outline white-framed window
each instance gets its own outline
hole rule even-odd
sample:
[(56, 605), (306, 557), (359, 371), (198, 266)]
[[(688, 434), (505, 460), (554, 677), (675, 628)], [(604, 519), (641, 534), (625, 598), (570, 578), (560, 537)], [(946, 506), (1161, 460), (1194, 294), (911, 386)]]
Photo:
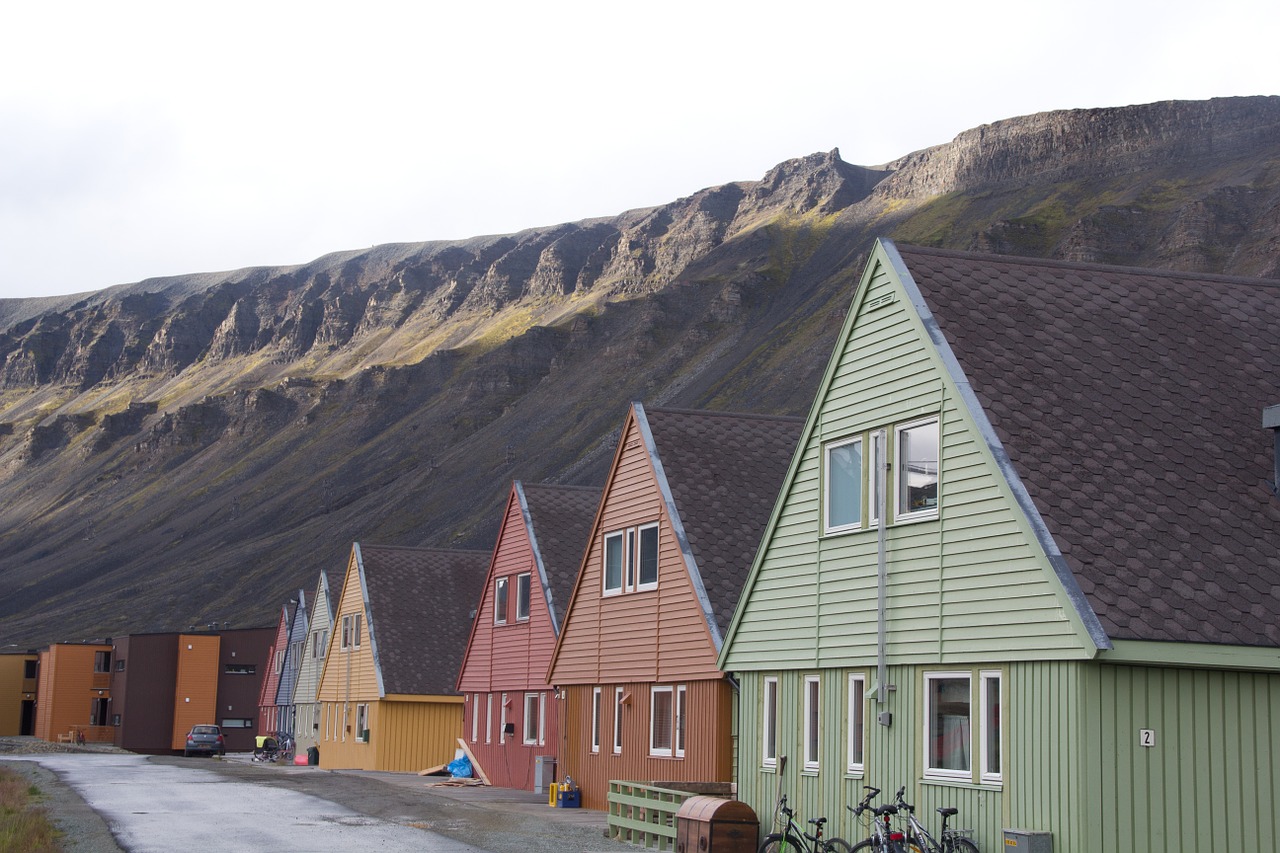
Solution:
[(539, 745), (545, 745), (546, 741), (547, 700), (548, 696), (546, 691), (539, 692), (539, 722), (538, 741)]
[(603, 594), (607, 596), (628, 592), (645, 591), (657, 589), (659, 574), (659, 524), (653, 523), (636, 527), (632, 527), (610, 533), (604, 537), (603, 572)]
[(625, 549), (623, 532), (618, 532), (605, 535), (604, 540), (604, 595), (611, 595), (623, 592), (623, 566), (625, 555)]
[(650, 739), (650, 755), (669, 757), (673, 755), (674, 734), (674, 689), (670, 686), (653, 686), (651, 690)]
[(356, 705), (356, 741), (363, 743), (369, 741), (368, 704), (361, 703)]
[(592, 726), (591, 735), (591, 751), (594, 753), (599, 753), (601, 744), (602, 702), (602, 687), (594, 687), (592, 697), (592, 715), (591, 722)]
[(639, 548), (637, 590), (650, 590), (656, 588), (658, 584), (658, 563), (659, 527), (657, 523), (643, 526), (638, 529)]
[(480, 708), (480, 693), (472, 694), (471, 701), (471, 743), (478, 743)]
[(507, 624), (508, 602), (508, 594), (509, 578), (505, 577), (495, 578), (494, 599), (494, 609), (493, 620), (495, 625)]
[(343, 615), (342, 620), (342, 639), (340, 648), (344, 651), (353, 648), (361, 648), (361, 613)]
[(675, 727), (675, 757), (683, 757), (685, 753), (686, 725), (687, 713), (687, 688), (683, 685), (679, 685), (676, 690)]
[(847, 772), (852, 775), (861, 775), (864, 771), (865, 705), (865, 675), (850, 673), (848, 680), (848, 709)]
[(313, 659), (324, 659), (327, 643), (327, 630), (316, 630), (312, 636), (312, 655)]
[(824, 450), (824, 530), (829, 533), (853, 530), (860, 527), (862, 515), (863, 461), (863, 440), (859, 437), (828, 444)]
[(486, 720), (485, 743), (488, 744), (492, 742), (493, 714), (493, 700), (494, 696), (491, 692), (486, 695)]
[(530, 617), (531, 593), (531, 573), (527, 572), (516, 575), (516, 621), (527, 621)]
[(816, 675), (804, 676), (803, 713), (804, 760), (803, 771), (819, 771), (820, 755), (820, 677)]
[(970, 780), (972, 764), (971, 755), (972, 740), (971, 731), (971, 676), (969, 672), (925, 673), (925, 712), (924, 716), (925, 776)]
[(285, 655), (285, 650), (281, 648), (275, 651), (274, 660), (274, 671), (277, 675), (282, 672)]
[(539, 734), (541, 723), (541, 708), (538, 693), (524, 693), (523, 741), (524, 745), (535, 745), (539, 743)]
[(616, 755), (622, 753), (623, 729), (623, 722), (622, 718), (624, 702), (624, 688), (620, 687), (615, 687), (615, 705), (613, 751)]
[(762, 745), (762, 764), (766, 767), (773, 768), (777, 766), (778, 680), (776, 676), (766, 676), (763, 685), (761, 719)]
[(896, 520), (905, 520), (936, 515), (938, 510), (939, 486), (939, 422), (936, 417), (898, 426), (895, 430), (895, 457), (897, 501)]
[(500, 703), (499, 744), (505, 744), (507, 735), (507, 710), (509, 701), (507, 693), (502, 693)]
[(980, 675), (980, 685), (981, 739), (980, 750), (982, 758), (980, 768), (982, 782), (988, 784), (1002, 784), (1001, 714), (1002, 700), (1001, 688), (1002, 680), (1000, 671), (982, 671)]

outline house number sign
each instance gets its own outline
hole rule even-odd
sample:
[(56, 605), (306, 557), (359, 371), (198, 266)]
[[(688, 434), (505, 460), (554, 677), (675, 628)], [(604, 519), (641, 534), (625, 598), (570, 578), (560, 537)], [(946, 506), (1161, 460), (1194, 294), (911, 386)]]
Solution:
[(1155, 731), (1148, 729), (1140, 729), (1139, 735), (1140, 737), (1140, 746), (1145, 747), (1155, 747), (1156, 738)]

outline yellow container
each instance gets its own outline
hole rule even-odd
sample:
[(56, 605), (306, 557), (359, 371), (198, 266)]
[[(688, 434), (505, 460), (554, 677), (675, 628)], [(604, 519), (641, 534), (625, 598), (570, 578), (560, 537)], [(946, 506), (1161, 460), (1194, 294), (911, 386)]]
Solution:
[(549, 804), (550, 807), (555, 807), (557, 803), (558, 784), (553, 782), (549, 787), (550, 791)]

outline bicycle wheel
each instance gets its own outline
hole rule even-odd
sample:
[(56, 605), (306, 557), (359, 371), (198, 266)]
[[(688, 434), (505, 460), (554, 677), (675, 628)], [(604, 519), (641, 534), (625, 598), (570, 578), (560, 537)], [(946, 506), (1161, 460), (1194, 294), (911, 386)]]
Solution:
[(767, 836), (758, 849), (758, 853), (802, 853), (805, 849), (803, 843), (790, 834), (775, 833)]
[(976, 844), (967, 839), (961, 838), (956, 838), (951, 841), (949, 848), (952, 853), (979, 853), (979, 849)]
[(852, 849), (851, 845), (843, 839), (836, 837), (831, 837), (823, 841), (822, 850), (826, 853), (851, 853)]

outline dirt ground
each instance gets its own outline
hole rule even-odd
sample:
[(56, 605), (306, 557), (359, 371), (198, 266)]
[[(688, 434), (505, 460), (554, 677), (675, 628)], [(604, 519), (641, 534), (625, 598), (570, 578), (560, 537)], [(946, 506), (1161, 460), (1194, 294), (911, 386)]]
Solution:
[[(401, 774), (327, 770), (323, 768), (253, 764), (244, 756), (229, 756), (226, 760), (155, 756), (150, 761), (209, 770), (237, 780), (295, 790), (331, 801), (371, 817), (429, 830), (496, 853), (563, 853), (568, 850), (589, 853), (633, 853), (638, 848), (605, 838), (605, 814), (589, 810), (550, 808), (542, 796), (523, 791), (485, 787), (444, 788), (431, 784), (432, 778)], [(64, 846), (68, 853), (122, 853), (105, 822), (51, 772), (30, 761), (3, 762), (32, 779), (45, 795), (44, 805), (64, 835)], [(0, 738), (0, 763), (8, 753), (102, 751), (111, 747), (78, 747), (21, 739)]]

